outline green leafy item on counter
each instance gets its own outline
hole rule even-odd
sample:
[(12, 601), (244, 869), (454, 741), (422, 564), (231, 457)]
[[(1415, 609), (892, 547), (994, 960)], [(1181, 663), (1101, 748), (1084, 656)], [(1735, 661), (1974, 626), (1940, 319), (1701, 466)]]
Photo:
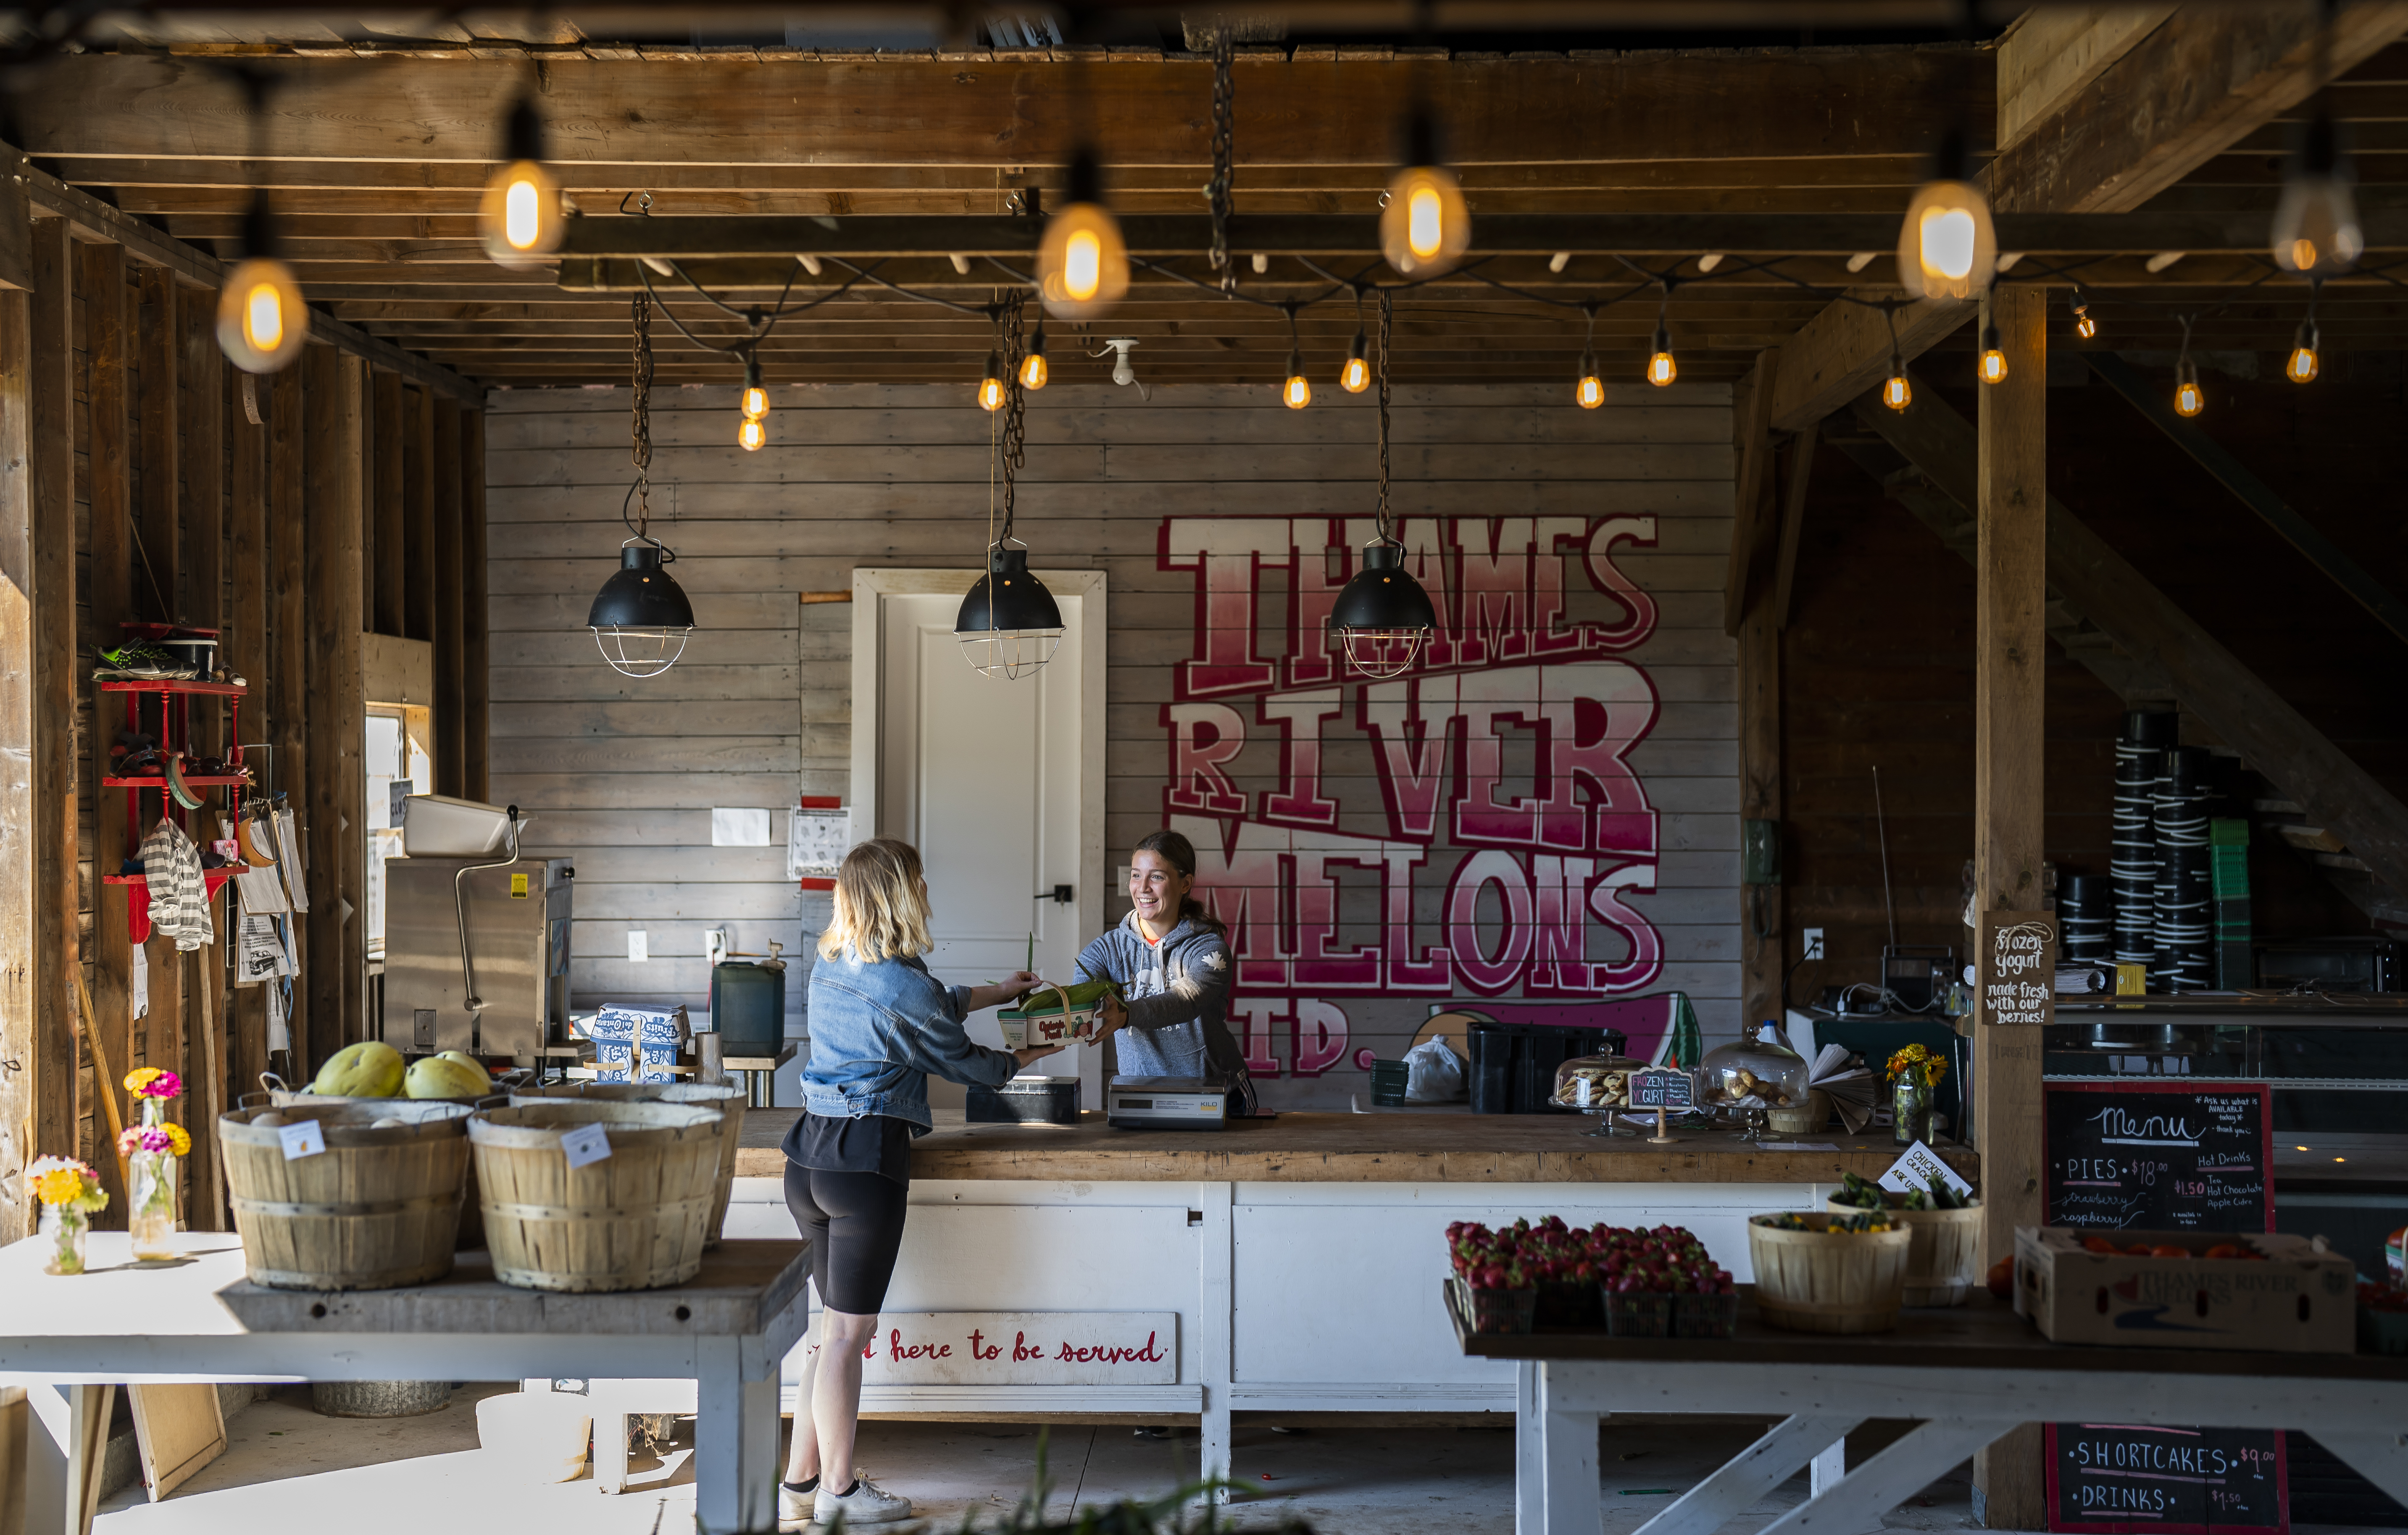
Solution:
[(1118, 982), (1106, 978), (1082, 981), (1056, 988), (1048, 983), (1027, 992), (1017, 1007), (1003, 1010), (998, 1016), (1014, 1019), (1060, 1013), (1065, 997), (1072, 1012), (1091, 1009), (1108, 996), (1120, 999), (1123, 995)]

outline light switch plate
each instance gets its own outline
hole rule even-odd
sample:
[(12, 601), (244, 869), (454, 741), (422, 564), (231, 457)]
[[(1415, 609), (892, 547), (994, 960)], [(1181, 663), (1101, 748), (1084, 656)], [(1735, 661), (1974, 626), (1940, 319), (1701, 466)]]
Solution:
[(627, 957), (630, 962), (647, 962), (649, 958), (648, 933), (640, 929), (629, 929), (627, 936)]
[(1802, 928), (1803, 946), (1802, 960), (1822, 960), (1826, 958), (1824, 930), (1819, 927)]

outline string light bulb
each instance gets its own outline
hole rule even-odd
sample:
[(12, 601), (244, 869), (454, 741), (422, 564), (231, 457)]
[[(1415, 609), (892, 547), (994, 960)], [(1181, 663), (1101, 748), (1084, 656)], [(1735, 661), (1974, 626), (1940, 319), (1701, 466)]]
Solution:
[(2079, 287), (2074, 287), (2069, 298), (2069, 307), (2074, 317), (2074, 330), (2077, 337), (2086, 341), (2096, 337), (2098, 326), (2089, 311), (2086, 296)]
[(2352, 190), (2354, 177), (2340, 146), (2337, 131), (2329, 117), (2320, 108), (2305, 126), (2298, 151), (2286, 167), (2272, 229), (2272, 256), (2285, 270), (2321, 277), (2333, 275), (2350, 268), (2362, 252), (2364, 241)]
[(1884, 405), (1895, 411), (1902, 413), (1910, 408), (1914, 394), (1902, 359), (1895, 351), (1890, 361), (1890, 371), (1882, 387), (1881, 398)]
[(1677, 366), (1673, 355), (1666, 323), (1660, 317), (1653, 337), (1650, 355), (1646, 367), (1646, 378), (1648, 382), (1658, 387), (1670, 386), (1677, 379)]
[(1130, 275), (1126, 247), (1117, 220), (1102, 203), (1100, 165), (1092, 151), (1082, 148), (1069, 166), (1067, 205), (1049, 217), (1038, 255), (1039, 296), (1047, 314), (1066, 321), (1082, 322), (1100, 317), (1126, 294)]
[(245, 258), (227, 274), (221, 292), (217, 327), (222, 351), (240, 370), (264, 375), (281, 370), (297, 357), (310, 332), (306, 304), (292, 269), (277, 256), (275, 231), (264, 192), (256, 193), (245, 222)]
[(1311, 404), (1312, 395), (1311, 384), (1304, 373), (1299, 352), (1292, 349), (1287, 361), (1287, 375), (1282, 392), (1283, 403), (1292, 409), (1302, 409)]
[(1604, 390), (1594, 350), (1584, 352), (1576, 383), (1575, 401), (1583, 409), (1596, 409), (1603, 404)]
[(1028, 350), (1019, 369), (1019, 380), (1023, 388), (1031, 391), (1040, 390), (1046, 386), (1050, 374), (1045, 353), (1045, 335), (1041, 319), (1030, 336)]
[(1965, 134), (1954, 128), (1944, 135), (1935, 157), (1934, 177), (1921, 187), (1908, 208), (1899, 237), (1898, 257), (1900, 284), (1915, 297), (1964, 300), (1986, 288), (1995, 273), (1997, 256), (1994, 229), (1986, 197), (1970, 179)]
[(766, 422), (762, 417), (748, 416), (740, 423), (738, 436), (739, 445), (748, 452), (758, 452), (767, 442)]
[(2186, 418), (2198, 416), (2203, 409), (2204, 399), (2198, 380), (2196, 366), (2186, 357), (2178, 366), (2174, 405), (2177, 413)]
[(2295, 335), (2294, 345), (2286, 366), (2286, 374), (2293, 382), (2302, 384), (2312, 381), (2317, 377), (2319, 369), (2318, 343), (2320, 335), (2312, 318), (2303, 321)]
[(991, 350), (977, 392), (977, 400), (982, 409), (991, 413), (1002, 408), (1006, 401), (1008, 392), (999, 352)]
[(1392, 268), (1405, 276), (1433, 276), (1449, 270), (1460, 260), (1469, 244), (1469, 216), (1458, 179), (1440, 163), (1435, 124), (1427, 113), (1417, 109), (1406, 120), (1404, 165), (1389, 180), (1381, 216), (1381, 237), (1384, 258)]
[(1369, 385), (1370, 379), (1367, 357), (1367, 337), (1360, 325), (1351, 344), (1347, 359), (1341, 370), (1340, 380), (1342, 388), (1349, 394), (1361, 394)]
[(544, 163), (542, 121), (531, 96), (522, 96), (512, 108), (505, 127), (504, 164), (489, 179), (480, 205), (480, 232), (488, 256), (500, 265), (516, 267), (534, 265), (558, 250), (564, 231), (561, 185)]
[(769, 402), (757, 356), (748, 353), (745, 362), (744, 384), (740, 398), (740, 414), (744, 420), (758, 420), (766, 416), (769, 409)]
[(2008, 376), (2008, 363), (2003, 350), (2000, 331), (1995, 323), (1985, 323), (1981, 334), (1981, 353), (1979, 363), (1979, 376), (1984, 384), (1998, 384)]

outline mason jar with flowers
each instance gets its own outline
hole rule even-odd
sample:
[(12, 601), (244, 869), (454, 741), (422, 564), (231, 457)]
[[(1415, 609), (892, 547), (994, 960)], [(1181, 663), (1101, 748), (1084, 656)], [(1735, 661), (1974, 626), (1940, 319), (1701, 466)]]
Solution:
[(1918, 1141), (1928, 1143), (1932, 1136), (1934, 1091), (1948, 1069), (1946, 1060), (1920, 1043), (1909, 1043), (1889, 1057), (1885, 1069), (1893, 1090), (1894, 1143), (1908, 1147)]
[(37, 1239), (47, 1244), (44, 1272), (53, 1275), (75, 1275), (85, 1271), (90, 1217), (108, 1205), (108, 1196), (101, 1187), (95, 1169), (77, 1159), (46, 1155), (37, 1159), (26, 1169), (29, 1190), (41, 1207)]
[(176, 1159), (190, 1152), (192, 1139), (183, 1127), (165, 1120), (165, 1104), (181, 1094), (180, 1079), (173, 1072), (145, 1066), (128, 1073), (123, 1083), (140, 1105), (142, 1121), (123, 1130), (117, 1144), (126, 1162), (132, 1256), (138, 1262), (172, 1259), (177, 1256), (174, 1237), (178, 1224)]

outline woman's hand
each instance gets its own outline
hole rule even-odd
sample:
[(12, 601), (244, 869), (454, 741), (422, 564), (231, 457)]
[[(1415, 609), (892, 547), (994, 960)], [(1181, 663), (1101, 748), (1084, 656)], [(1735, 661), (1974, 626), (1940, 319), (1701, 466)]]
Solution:
[(1128, 1021), (1127, 1008), (1119, 997), (1107, 994), (1096, 1012), (1101, 1026), (1096, 1039), (1099, 1042), (1126, 1026)]
[(1042, 983), (1041, 977), (1032, 972), (1021, 971), (996, 984), (970, 988), (967, 1011), (974, 1012), (1020, 997)]

